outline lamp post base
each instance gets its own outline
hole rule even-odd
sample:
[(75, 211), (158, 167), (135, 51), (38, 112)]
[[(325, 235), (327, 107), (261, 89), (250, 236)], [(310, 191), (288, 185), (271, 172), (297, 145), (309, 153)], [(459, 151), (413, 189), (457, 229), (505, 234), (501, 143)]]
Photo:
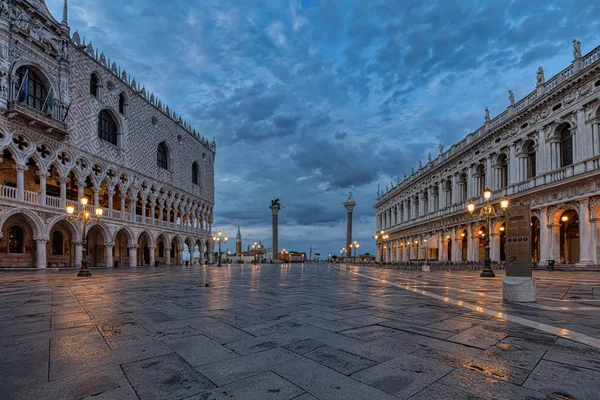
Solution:
[(495, 273), (493, 271), (491, 267), (491, 259), (487, 258), (484, 261), (484, 267), (480, 274), (480, 277), (495, 277)]
[(222, 264), (220, 263), (218, 263), (217, 267), (222, 267)]
[(87, 269), (80, 269), (77, 275), (77, 277), (90, 277), (92, 276), (91, 272)]

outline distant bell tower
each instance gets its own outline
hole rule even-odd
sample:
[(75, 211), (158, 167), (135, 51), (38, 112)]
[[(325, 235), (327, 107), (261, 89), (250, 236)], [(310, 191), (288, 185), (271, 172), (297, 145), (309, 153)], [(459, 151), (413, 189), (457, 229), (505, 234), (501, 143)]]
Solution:
[(240, 227), (238, 224), (238, 229), (236, 237), (236, 254), (240, 255), (243, 251), (242, 248), (242, 236), (240, 231)]

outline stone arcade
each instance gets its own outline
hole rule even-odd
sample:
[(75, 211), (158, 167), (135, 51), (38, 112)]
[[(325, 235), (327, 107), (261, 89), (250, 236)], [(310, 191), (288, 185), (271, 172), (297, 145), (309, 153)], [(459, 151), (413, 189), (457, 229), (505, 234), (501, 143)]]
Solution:
[[(383, 262), (396, 262), (423, 259), (447, 261), (482, 261), (484, 257), (483, 240), (485, 234), (490, 234), (491, 259), (497, 262), (505, 260), (504, 219), (499, 217), (494, 220), (488, 233), (483, 222), (474, 222), (466, 213), (466, 201), (474, 199), (479, 207), (482, 203), (482, 193), (485, 188), (493, 189), (492, 202), (496, 204), (505, 196), (514, 204), (531, 205), (532, 247), (533, 262), (543, 265), (552, 260), (559, 264), (583, 266), (600, 263), (600, 46), (582, 57), (578, 42), (574, 41), (574, 60), (567, 68), (545, 81), (543, 69), (539, 67), (536, 89), (516, 104), (510, 92), (508, 109), (492, 119), (485, 112), (485, 124), (445, 152), (440, 144), (440, 154), (385, 193), (378, 192), (376, 206), (376, 229), (385, 231), (390, 236), (383, 245)], [(382, 249), (378, 247), (377, 256), (381, 259)]]
[(43, 0), (0, 1), (0, 267), (39, 267), (81, 266), (82, 227), (69, 221), (64, 210), (67, 205), (77, 205), (78, 199), (86, 195), (92, 208), (104, 207), (104, 216), (99, 223), (87, 226), (89, 266), (181, 264), (185, 245), (192, 254), (201, 253), (197, 262), (212, 261), (213, 248), (211, 229), (214, 201), (214, 165), (216, 143), (210, 143), (180, 117), (96, 49), (82, 41), (77, 31), (70, 37), (66, 0), (61, 23), (52, 18)]

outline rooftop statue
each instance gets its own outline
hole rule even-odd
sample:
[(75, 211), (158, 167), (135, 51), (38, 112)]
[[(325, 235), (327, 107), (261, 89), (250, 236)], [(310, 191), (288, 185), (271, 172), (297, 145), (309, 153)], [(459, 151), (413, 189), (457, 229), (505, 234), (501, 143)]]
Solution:
[(573, 51), (574, 59), (581, 57), (581, 42), (578, 41), (574, 39), (572, 42), (573, 42)]
[(490, 115), (489, 110), (486, 106), (485, 113), (485, 121), (488, 122), (490, 121)]
[(537, 80), (537, 85), (535, 86), (538, 86), (545, 83), (545, 81), (544, 72), (542, 67), (541, 65), (538, 69), (536, 76)]
[(508, 94), (509, 92), (509, 97), (510, 105), (514, 105), (515, 103), (514, 94), (511, 89), (510, 91), (509, 89)]

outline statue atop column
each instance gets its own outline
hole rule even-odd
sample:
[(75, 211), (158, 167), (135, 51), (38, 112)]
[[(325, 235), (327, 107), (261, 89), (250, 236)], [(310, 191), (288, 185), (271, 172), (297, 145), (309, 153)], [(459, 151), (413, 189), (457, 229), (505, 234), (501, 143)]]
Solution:
[(348, 204), (350, 202), (354, 202), (353, 197), (353, 192), (351, 191), (350, 190), (349, 195), (347, 200)]
[(537, 80), (537, 85), (535, 86), (539, 86), (545, 83), (545, 81), (544, 72), (542, 67), (541, 65), (538, 69), (536, 76)]
[(510, 91), (509, 89), (508, 94), (509, 92), (509, 98), (510, 104), (511, 106), (515, 104), (514, 94), (511, 89)]
[(580, 42), (575, 39), (571, 42), (573, 42), (573, 51), (574, 59), (576, 59), (582, 56), (581, 53), (581, 42)]

